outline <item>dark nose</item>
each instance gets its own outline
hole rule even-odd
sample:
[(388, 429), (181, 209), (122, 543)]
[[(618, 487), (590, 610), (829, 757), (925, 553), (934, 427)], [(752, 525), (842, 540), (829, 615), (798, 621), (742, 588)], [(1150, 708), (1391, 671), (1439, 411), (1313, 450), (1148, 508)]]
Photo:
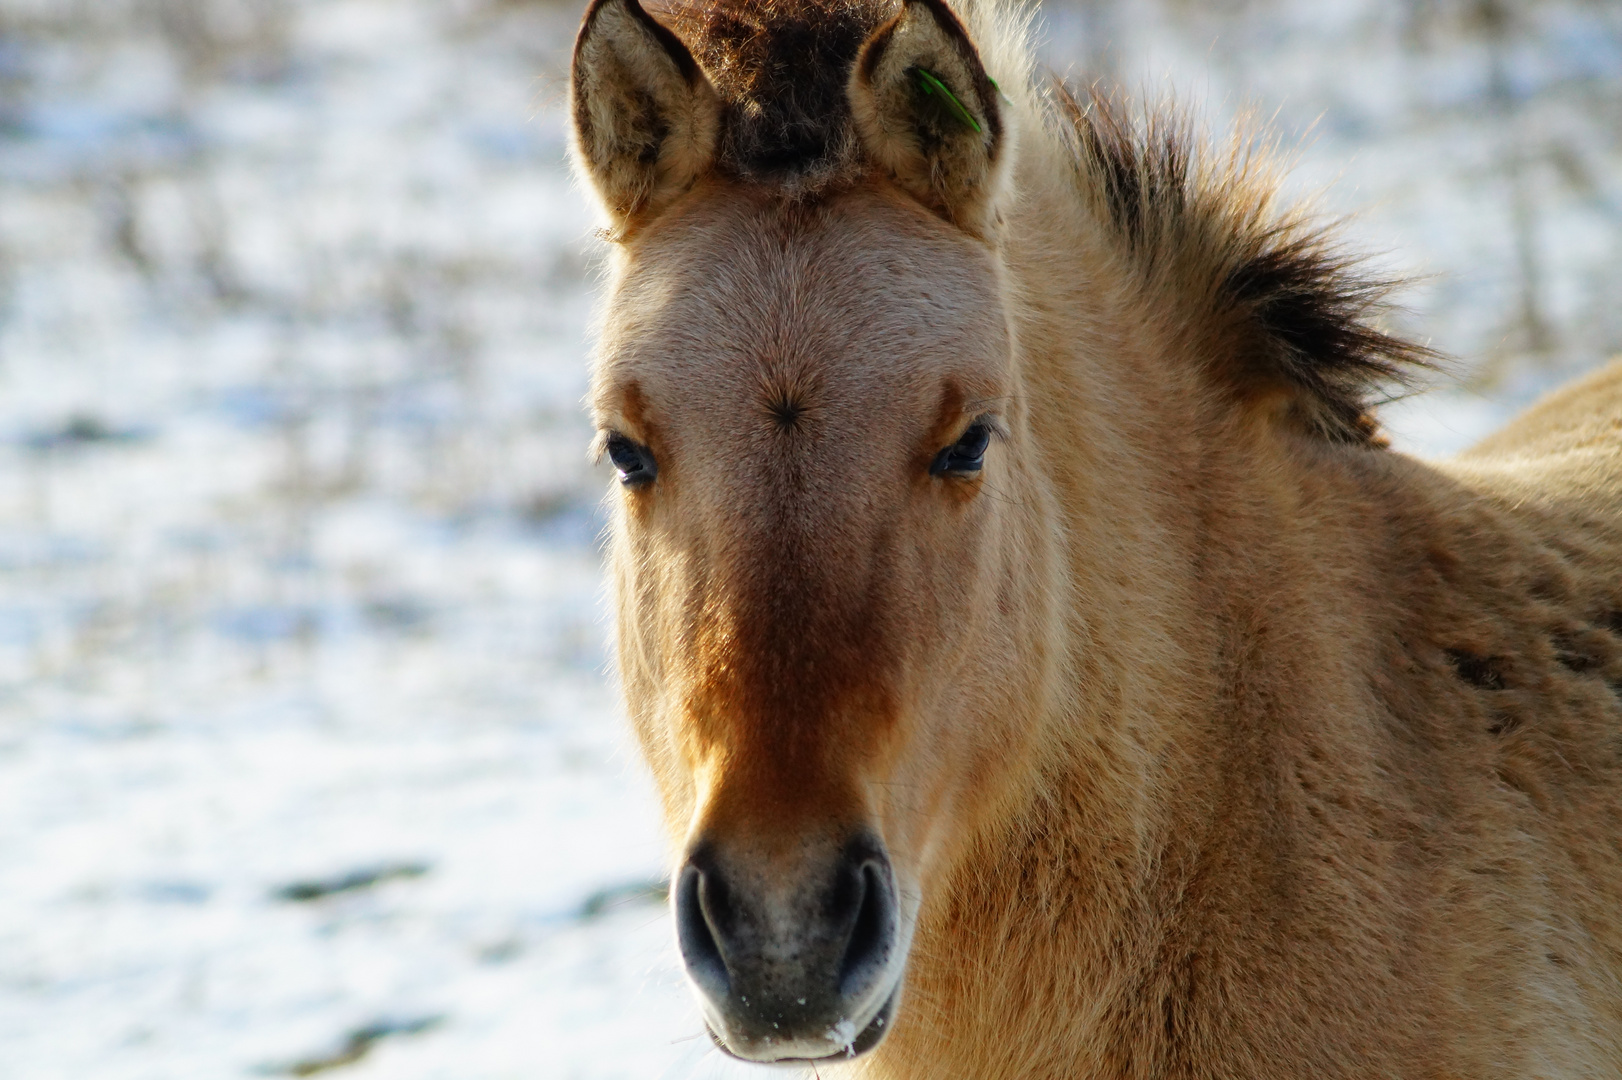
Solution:
[(806, 859), (798, 873), (725, 856), (716, 844), (700, 844), (692, 852), (678, 879), (674, 901), (679, 944), (688, 972), (703, 996), (707, 1018), (724, 1050), (756, 1061), (831, 1056), (867, 1049), (882, 1036), (895, 976), (892, 963), (897, 943), (898, 915), (893, 874), (881, 843), (863, 835), (822, 858)]

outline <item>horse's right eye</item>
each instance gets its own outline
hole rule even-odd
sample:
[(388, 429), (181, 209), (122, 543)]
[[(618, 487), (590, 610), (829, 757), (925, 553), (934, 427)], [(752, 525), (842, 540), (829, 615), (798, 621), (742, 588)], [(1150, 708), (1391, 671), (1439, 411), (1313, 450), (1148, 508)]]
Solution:
[(649, 448), (615, 432), (607, 440), (606, 451), (618, 474), (620, 482), (627, 487), (639, 487), (653, 481), (657, 474), (657, 464)]
[(992, 435), (992, 426), (987, 418), (976, 419), (956, 443), (941, 450), (936, 456), (930, 467), (931, 476), (944, 476), (967, 477), (979, 473), (983, 466), (983, 460)]

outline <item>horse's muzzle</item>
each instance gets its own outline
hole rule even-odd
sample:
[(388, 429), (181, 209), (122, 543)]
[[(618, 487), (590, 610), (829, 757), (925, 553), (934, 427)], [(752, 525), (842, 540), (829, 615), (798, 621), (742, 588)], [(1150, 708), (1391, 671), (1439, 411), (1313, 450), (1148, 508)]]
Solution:
[(865, 832), (822, 857), (804, 857), (797, 873), (724, 856), (718, 844), (698, 843), (676, 880), (673, 895), (679, 943), (689, 976), (698, 990), (709, 1031), (721, 1050), (746, 1061), (787, 1063), (854, 1056), (876, 1046), (889, 1029), (897, 1001), (902, 962), (896, 884), (883, 844)]

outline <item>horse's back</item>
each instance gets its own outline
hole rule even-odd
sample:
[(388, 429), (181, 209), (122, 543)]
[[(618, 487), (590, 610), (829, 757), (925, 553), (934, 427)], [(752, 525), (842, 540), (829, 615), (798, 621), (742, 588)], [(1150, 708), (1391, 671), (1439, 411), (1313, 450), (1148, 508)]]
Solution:
[(1585, 534), (1588, 568), (1622, 587), (1622, 360), (1621, 356), (1589, 374), (1551, 392), (1498, 431), (1451, 459), (1436, 463), (1442, 473), (1496, 505), (1511, 520), (1519, 523), (1512, 531), (1539, 546), (1556, 545), (1573, 532)]
[[(1612, 492), (1622, 480), (1622, 356), (1595, 371), (1548, 394), (1505, 427), (1460, 455), (1460, 463), (1514, 462), (1529, 464), (1540, 460), (1555, 465), (1557, 459), (1566, 459), (1566, 466), (1581, 464), (1609, 476)], [(1601, 477), (1590, 475), (1591, 482)]]

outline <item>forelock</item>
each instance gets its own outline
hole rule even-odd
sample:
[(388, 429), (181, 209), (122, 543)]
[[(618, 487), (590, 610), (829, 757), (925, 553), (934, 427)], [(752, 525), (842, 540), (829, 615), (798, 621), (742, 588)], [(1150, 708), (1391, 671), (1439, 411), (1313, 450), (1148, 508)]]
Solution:
[(846, 86), (863, 42), (896, 10), (893, 0), (719, 0), (713, 3), (675, 0), (666, 7), (649, 6), (682, 37), (714, 85), (722, 100), (722, 118), (716, 166), (737, 178), (781, 186), (791, 194), (812, 193), (853, 175), (862, 166)]

